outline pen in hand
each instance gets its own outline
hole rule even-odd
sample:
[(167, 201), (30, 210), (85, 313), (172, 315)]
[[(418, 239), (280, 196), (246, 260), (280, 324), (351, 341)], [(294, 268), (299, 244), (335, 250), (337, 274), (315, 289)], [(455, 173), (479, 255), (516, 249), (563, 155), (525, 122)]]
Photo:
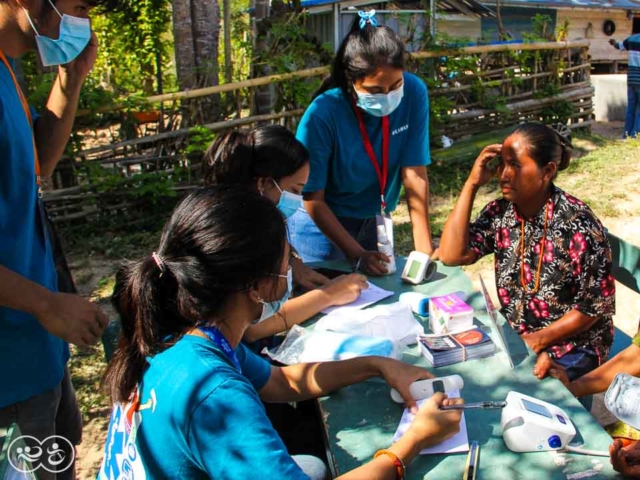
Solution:
[(467, 403), (463, 404), (459, 404), (445, 405), (440, 407), (441, 410), (455, 410), (478, 409), (499, 409), (503, 408), (507, 405), (506, 401), (483, 401), (481, 402)]

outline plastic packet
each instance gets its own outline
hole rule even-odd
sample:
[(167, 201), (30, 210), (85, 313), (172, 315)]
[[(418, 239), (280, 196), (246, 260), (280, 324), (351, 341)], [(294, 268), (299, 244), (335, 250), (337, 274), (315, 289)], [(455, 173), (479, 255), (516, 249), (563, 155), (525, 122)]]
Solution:
[(398, 358), (398, 350), (392, 341), (387, 338), (352, 335), (329, 331), (308, 330), (296, 325), (292, 327), (281, 345), (273, 352), (265, 348), (262, 352), (274, 360), (283, 364), (290, 365), (302, 363), (341, 360), (363, 356), (381, 356), (393, 358)]
[(315, 325), (316, 330), (341, 332), (356, 335), (375, 337), (385, 337), (398, 344), (404, 346), (415, 344), (417, 335), (424, 334), (424, 328), (415, 318), (409, 305), (398, 302), (383, 305), (356, 311), (336, 310), (321, 318)]
[(640, 379), (624, 373), (621, 373), (616, 376), (605, 394), (605, 404), (608, 410), (621, 421), (636, 429), (640, 429)]

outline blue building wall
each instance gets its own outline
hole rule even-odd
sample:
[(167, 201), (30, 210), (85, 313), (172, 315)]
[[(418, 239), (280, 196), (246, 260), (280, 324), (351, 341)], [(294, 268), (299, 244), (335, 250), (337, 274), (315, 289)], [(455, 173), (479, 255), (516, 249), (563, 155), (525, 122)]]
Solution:
[[(557, 11), (552, 9), (538, 8), (503, 7), (501, 10), (502, 19), (505, 30), (511, 34), (515, 40), (523, 40), (522, 33), (531, 33), (533, 30), (533, 17), (537, 14), (547, 15), (553, 20), (549, 26), (549, 31), (552, 32), (555, 30), (557, 18)], [(498, 25), (497, 20), (492, 18), (482, 18), (482, 34), (486, 41), (495, 41), (499, 40)]]

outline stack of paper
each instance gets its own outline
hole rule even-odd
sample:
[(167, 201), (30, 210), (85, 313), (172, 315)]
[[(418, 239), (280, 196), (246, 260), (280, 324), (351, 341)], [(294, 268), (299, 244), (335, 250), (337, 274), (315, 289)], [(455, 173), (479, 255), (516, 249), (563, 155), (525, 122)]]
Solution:
[(474, 359), (487, 357), (493, 355), (496, 350), (495, 344), (487, 334), (478, 328), (474, 328), (454, 334), (428, 335), (422, 335), (418, 337), (418, 343), (423, 354), (434, 367), (443, 366)]
[[(422, 450), (419, 454), (432, 454), (451, 453), (464, 452), (469, 450), (468, 436), (464, 412), (460, 422), (460, 428), (458, 433), (444, 442)], [(399, 425), (393, 439), (394, 443), (398, 441), (403, 434), (407, 431), (415, 415), (410, 413), (408, 409), (405, 409)], [(458, 389), (446, 392), (450, 398), (456, 398), (460, 396)], [(425, 399), (417, 402), (418, 408), (429, 399)]]

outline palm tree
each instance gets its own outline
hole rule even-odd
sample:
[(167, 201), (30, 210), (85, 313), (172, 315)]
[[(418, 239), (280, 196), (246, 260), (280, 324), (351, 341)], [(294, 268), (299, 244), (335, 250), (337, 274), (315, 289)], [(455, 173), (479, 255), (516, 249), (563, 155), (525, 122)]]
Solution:
[[(176, 65), (178, 81), (181, 90), (195, 89), (219, 84), (218, 71), (218, 59), (220, 24), (220, 12), (217, 0), (173, 0), (173, 25)], [(186, 113), (182, 120), (188, 124), (203, 124), (218, 120), (220, 112), (219, 103), (219, 96), (196, 99), (185, 103)]]

